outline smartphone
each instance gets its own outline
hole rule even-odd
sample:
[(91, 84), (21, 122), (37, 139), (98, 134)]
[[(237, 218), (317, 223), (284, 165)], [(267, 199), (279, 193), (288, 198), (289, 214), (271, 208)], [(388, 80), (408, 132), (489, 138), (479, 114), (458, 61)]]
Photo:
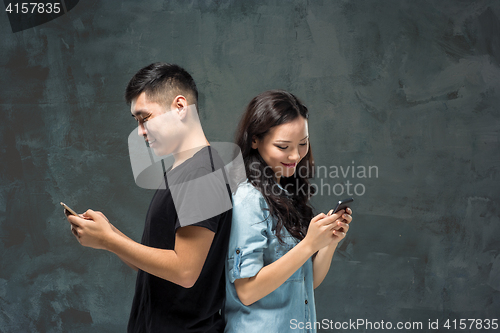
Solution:
[(67, 211), (73, 215), (78, 216), (79, 216), (75, 211), (68, 206), (62, 202), (59, 203), (67, 210)]
[(338, 202), (332, 214), (334, 214), (343, 209), (349, 208), (352, 202), (353, 202), (353, 198), (347, 198), (339, 201)]

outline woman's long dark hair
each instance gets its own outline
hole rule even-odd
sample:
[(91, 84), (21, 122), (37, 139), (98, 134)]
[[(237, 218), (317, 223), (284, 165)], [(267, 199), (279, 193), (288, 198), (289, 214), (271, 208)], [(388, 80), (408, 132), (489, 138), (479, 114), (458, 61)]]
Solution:
[(314, 191), (308, 180), (314, 176), (314, 161), (309, 142), (308, 152), (297, 165), (294, 175), (290, 177), (281, 177), (281, 186), (287, 190), (288, 194), (279, 187), (275, 180), (274, 173), (260, 155), (257, 149), (252, 149), (252, 142), (254, 138), (262, 140), (272, 127), (291, 122), (299, 117), (308, 118), (308, 109), (293, 94), (280, 90), (271, 90), (260, 94), (252, 99), (241, 119), (236, 134), (236, 144), (240, 147), (244, 161), (245, 169), (249, 182), (261, 192), (269, 207), (269, 212), (277, 221), (275, 233), (279, 240), (283, 241), (281, 232), (283, 227), (294, 237), (300, 241), (304, 238), (313, 214), (312, 209), (308, 202)]

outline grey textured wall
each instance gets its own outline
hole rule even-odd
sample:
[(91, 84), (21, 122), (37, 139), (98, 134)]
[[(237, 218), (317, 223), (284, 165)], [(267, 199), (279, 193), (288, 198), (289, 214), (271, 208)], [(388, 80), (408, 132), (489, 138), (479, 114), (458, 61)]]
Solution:
[[(69, 13), (37, 27), (12, 34), (6, 13), (0, 14), (0, 113), (0, 332), (124, 332), (133, 295), (135, 274), (110, 253), (81, 247), (72, 236), (59, 204), (62, 200), (80, 212), (88, 208), (103, 211), (121, 231), (138, 241), (152, 192), (134, 185), (128, 157), (127, 136), (136, 126), (122, 97), (127, 81), (140, 68), (156, 60), (178, 63), (192, 73), (201, 91), (201, 118), (209, 141), (230, 141), (242, 110), (254, 95), (271, 88), (287, 89), (301, 98), (311, 111), (310, 134), (317, 165), (327, 168), (316, 180), (323, 193), (313, 199), (317, 211), (327, 211), (339, 197), (346, 197), (346, 181), (356, 186), (353, 227), (337, 251), (329, 274), (316, 293), (318, 318), (340, 322), (363, 319), (375, 322), (422, 321), (425, 332), (429, 321), (440, 320), (440, 331), (445, 320), (468, 318), (491, 319), (500, 317), (499, 131), (500, 127), (500, 3), (496, 1), (325, 1), (102, 1), (82, 0)], [(374, 165), (370, 179), (357, 172)], [(356, 173), (343, 176), (340, 169), (355, 166)]]

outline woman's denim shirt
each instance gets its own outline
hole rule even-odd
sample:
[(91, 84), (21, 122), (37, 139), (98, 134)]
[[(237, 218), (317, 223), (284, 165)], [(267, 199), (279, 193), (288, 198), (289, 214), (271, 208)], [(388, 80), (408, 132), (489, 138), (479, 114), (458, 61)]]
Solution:
[(239, 186), (233, 197), (233, 212), (231, 232), (225, 270), (226, 278), (226, 292), (225, 315), (226, 325), (225, 332), (236, 333), (250, 333), (316, 332), (316, 329), (305, 329), (316, 323), (316, 318), (313, 285), (313, 268), (311, 258), (277, 289), (268, 295), (248, 306), (243, 305), (237, 295), (234, 285), (236, 279), (252, 277), (256, 275), (262, 267), (272, 263), (280, 258), (299, 242), (283, 228), (283, 238), (285, 245), (279, 242), (274, 231), (276, 224), (275, 218), (269, 217), (268, 206), (262, 194), (252, 185), (247, 180)]

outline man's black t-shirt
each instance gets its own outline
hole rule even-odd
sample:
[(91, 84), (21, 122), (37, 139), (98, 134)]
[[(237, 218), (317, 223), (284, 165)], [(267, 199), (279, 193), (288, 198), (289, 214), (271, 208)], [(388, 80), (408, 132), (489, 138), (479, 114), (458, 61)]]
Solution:
[[(185, 288), (140, 270), (137, 275), (136, 288), (127, 330), (129, 333), (156, 332), (180, 333), (185, 332), (195, 333), (224, 332), (224, 321), (221, 315), (225, 294), (224, 266), (231, 224), (232, 210), (228, 210), (223, 213), (191, 225), (207, 228), (215, 233), (211, 247), (200, 275), (193, 287)], [(141, 243), (147, 246), (164, 249), (174, 249), (176, 230), (181, 227), (171, 191), (171, 186), (206, 175), (225, 166), (217, 153), (212, 147), (204, 147), (192, 157), (167, 173), (165, 178), (166, 188), (157, 190), (151, 202), (146, 218), (145, 227)], [(227, 184), (224, 195), (230, 200), (230, 191)]]

